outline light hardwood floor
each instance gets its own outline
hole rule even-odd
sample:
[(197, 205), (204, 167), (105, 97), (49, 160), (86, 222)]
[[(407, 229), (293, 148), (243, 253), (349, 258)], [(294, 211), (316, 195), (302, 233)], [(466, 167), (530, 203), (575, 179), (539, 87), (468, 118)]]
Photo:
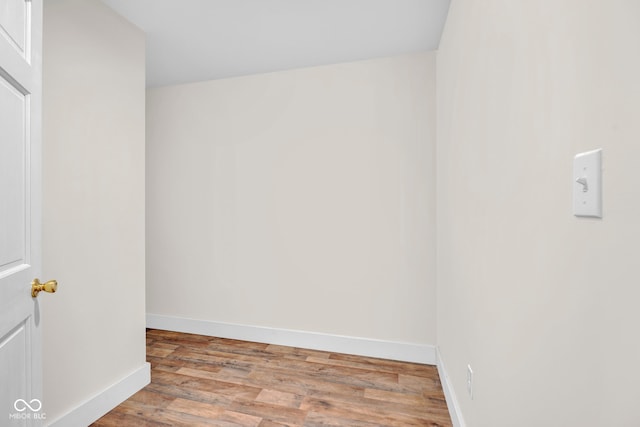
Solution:
[(432, 366), (363, 357), (157, 330), (147, 330), (147, 358), (152, 366), (152, 379), (149, 385), (93, 424), (97, 427), (118, 426), (246, 426), (265, 427), (288, 426), (417, 426), (450, 427), (451, 423), (436, 367)]

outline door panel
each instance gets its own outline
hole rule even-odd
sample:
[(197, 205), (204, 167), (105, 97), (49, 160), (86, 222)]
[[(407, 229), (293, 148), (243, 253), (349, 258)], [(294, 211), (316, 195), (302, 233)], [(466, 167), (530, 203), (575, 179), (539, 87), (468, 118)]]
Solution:
[(30, 36), (29, 28), (30, 14), (30, 3), (23, 0), (0, 0), (0, 31), (11, 45), (18, 51), (23, 58), (27, 56), (28, 48), (28, 43)]
[(3, 220), (3, 225), (0, 231), (0, 277), (13, 268), (23, 266), (26, 262), (25, 252), (27, 248), (25, 227), (26, 225), (25, 216), (26, 200), (30, 197), (26, 192), (26, 151), (28, 142), (26, 138), (27, 133), (26, 126), (28, 115), (25, 96), (16, 89), (6, 80), (0, 77), (0, 117), (2, 117), (2, 127), (0, 127), (0, 140), (4, 141), (0, 149), (0, 193), (2, 197), (0, 205), (0, 216)]
[(41, 119), (40, 115), (41, 95), (41, 55), (42, 7), (41, 0), (0, 0), (0, 426), (38, 426), (45, 417), (46, 403), (41, 402), (42, 381), (39, 301), (31, 296), (31, 281), (40, 275), (40, 187)]
[[(28, 366), (27, 359), (29, 351), (28, 322), (23, 322), (18, 327), (11, 331), (4, 337), (0, 339), (0, 366), (11, 366), (6, 381), (7, 386), (0, 387), (0, 402), (6, 402), (10, 405), (3, 417), (7, 417), (16, 412), (14, 405), (17, 398), (14, 396), (26, 396), (30, 395), (29, 373), (27, 372)], [(26, 424), (20, 418), (20, 416), (14, 416), (13, 419), (9, 418), (10, 425), (15, 425)]]

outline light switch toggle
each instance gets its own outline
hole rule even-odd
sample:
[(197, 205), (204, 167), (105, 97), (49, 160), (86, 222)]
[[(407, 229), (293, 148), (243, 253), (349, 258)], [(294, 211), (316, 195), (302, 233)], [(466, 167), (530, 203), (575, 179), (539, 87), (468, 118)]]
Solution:
[(585, 192), (589, 191), (588, 190), (587, 176), (584, 176), (577, 179), (576, 178), (576, 182), (582, 185), (583, 187), (582, 191)]

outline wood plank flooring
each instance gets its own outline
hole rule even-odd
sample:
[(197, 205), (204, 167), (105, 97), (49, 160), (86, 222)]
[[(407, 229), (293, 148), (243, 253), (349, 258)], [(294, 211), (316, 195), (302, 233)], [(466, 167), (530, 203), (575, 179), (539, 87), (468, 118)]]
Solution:
[(299, 426), (345, 426), (362, 427), (385, 426), (417, 426), (450, 427), (451, 423), (436, 367), (364, 357), (157, 330), (147, 330), (147, 358), (152, 367), (150, 384), (92, 425), (97, 427), (126, 426), (240, 426), (263, 427)]

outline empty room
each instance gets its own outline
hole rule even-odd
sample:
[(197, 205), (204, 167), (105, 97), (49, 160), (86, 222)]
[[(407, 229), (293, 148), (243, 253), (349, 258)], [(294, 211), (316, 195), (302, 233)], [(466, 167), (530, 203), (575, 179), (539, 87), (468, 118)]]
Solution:
[(640, 153), (640, 1), (629, 0), (0, 0), (0, 426), (226, 426), (639, 427), (640, 293), (640, 202), (635, 184), (633, 156)]

